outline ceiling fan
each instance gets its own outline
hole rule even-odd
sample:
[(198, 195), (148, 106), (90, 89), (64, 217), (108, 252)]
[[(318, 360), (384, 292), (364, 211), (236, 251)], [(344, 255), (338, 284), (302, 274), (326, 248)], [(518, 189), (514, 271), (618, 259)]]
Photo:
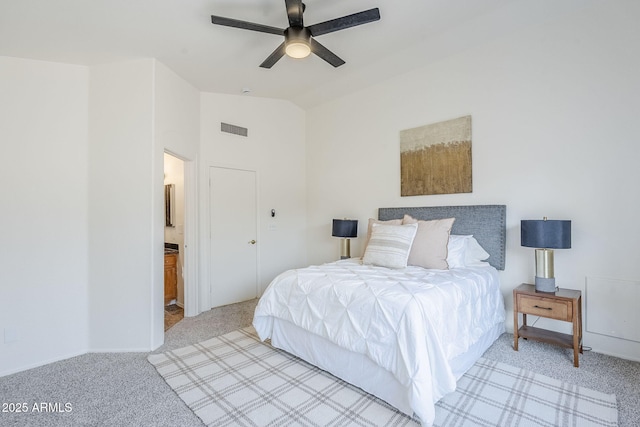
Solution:
[(303, 23), (303, 16), (306, 6), (301, 0), (285, 0), (289, 24), (288, 28), (284, 29), (235, 19), (212, 15), (211, 19), (213, 24), (245, 29), (260, 32), (284, 36), (284, 42), (275, 49), (259, 67), (270, 68), (285, 54), (294, 58), (303, 58), (313, 53), (335, 67), (343, 65), (344, 61), (317, 41), (315, 37), (325, 34), (376, 21), (380, 19), (379, 9), (375, 8), (361, 12), (345, 16), (305, 27)]

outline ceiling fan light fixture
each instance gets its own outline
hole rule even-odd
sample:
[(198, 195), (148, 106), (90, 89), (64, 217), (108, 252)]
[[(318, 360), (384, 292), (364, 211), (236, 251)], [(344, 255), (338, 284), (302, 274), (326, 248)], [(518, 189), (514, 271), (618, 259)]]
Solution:
[(375, 8), (329, 20), (305, 27), (303, 17), (306, 5), (300, 0), (285, 0), (289, 27), (283, 29), (266, 25), (230, 18), (215, 15), (211, 15), (212, 24), (271, 34), (280, 36), (284, 35), (285, 40), (281, 43), (275, 49), (259, 66), (263, 68), (269, 69), (279, 61), (285, 55), (294, 58), (305, 58), (312, 53), (332, 66), (337, 68), (346, 62), (317, 41), (316, 37), (376, 21), (380, 19), (379, 9)]
[(304, 58), (310, 55), (311, 50), (309, 45), (301, 42), (291, 42), (286, 45), (285, 51), (288, 56), (293, 58), (300, 59)]
[(298, 28), (292, 27), (285, 30), (285, 51), (288, 56), (293, 58), (300, 59), (310, 56), (311, 50), (310, 42), (311, 36), (309, 32), (306, 28)]

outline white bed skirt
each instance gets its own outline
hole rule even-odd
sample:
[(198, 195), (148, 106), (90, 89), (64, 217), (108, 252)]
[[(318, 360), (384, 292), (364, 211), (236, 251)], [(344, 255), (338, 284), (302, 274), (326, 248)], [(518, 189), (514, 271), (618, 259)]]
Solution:
[[(271, 342), (274, 347), (284, 350), (338, 377), (387, 402), (407, 415), (413, 415), (409, 400), (409, 392), (396, 379), (390, 372), (380, 367), (364, 355), (352, 352), (336, 345), (325, 338), (310, 333), (287, 321), (272, 318), (273, 328)], [(490, 329), (466, 352), (455, 357), (449, 362), (456, 380), (464, 374), (505, 330), (504, 323), (500, 322)]]

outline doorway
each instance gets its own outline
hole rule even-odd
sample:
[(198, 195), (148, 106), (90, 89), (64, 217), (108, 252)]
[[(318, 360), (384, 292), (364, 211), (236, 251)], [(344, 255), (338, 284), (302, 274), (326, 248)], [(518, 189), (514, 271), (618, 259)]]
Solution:
[(165, 152), (164, 157), (165, 212), (164, 243), (165, 241), (164, 270), (164, 328), (165, 332), (171, 327), (183, 319), (185, 306), (185, 287), (183, 269), (185, 258), (185, 161)]
[(209, 184), (210, 262), (210, 299), (212, 307), (216, 307), (249, 300), (258, 297), (257, 258), (258, 254), (257, 217), (257, 171), (220, 167), (210, 167)]

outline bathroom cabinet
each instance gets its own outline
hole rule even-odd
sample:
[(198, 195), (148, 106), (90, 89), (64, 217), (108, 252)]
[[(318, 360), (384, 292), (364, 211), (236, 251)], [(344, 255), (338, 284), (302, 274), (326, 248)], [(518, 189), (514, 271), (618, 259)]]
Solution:
[(177, 299), (177, 253), (164, 254), (164, 302), (166, 306), (170, 301)]

